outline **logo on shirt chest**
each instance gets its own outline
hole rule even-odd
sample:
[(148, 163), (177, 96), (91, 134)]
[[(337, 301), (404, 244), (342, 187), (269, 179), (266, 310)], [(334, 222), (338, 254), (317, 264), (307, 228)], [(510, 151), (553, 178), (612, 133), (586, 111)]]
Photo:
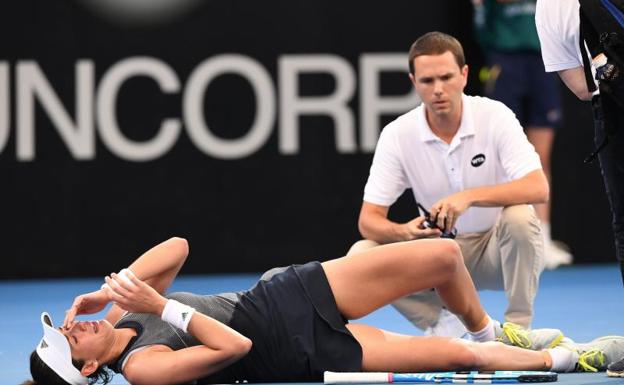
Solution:
[(479, 167), (485, 162), (486, 158), (484, 154), (476, 154), (471, 160), (471, 165), (474, 167)]

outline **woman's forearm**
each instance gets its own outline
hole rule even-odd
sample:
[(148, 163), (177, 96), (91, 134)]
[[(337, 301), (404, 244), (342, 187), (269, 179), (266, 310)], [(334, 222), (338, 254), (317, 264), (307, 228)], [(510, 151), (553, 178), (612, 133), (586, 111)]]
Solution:
[(195, 312), (188, 326), (188, 331), (206, 346), (215, 350), (220, 351), (230, 358), (237, 359), (247, 354), (252, 346), (252, 341), (248, 338), (226, 325), (210, 317), (198, 312)]
[(131, 264), (128, 268), (140, 279), (144, 281), (155, 289), (160, 293), (164, 293), (173, 281), (186, 260), (189, 250), (188, 242), (185, 239), (177, 237), (173, 237), (153, 247), (144, 253)]

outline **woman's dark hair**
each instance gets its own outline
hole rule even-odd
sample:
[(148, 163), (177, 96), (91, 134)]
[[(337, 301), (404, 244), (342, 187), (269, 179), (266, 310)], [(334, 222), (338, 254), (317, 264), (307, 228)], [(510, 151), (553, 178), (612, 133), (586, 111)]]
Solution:
[[(39, 384), (44, 385), (67, 385), (69, 384), (43, 362), (35, 350), (30, 354), (30, 371), (34, 381), (27, 381), (20, 385), (35, 385)], [(113, 374), (103, 366), (93, 373), (89, 377), (89, 384), (95, 384), (99, 382), (106, 384), (112, 380)], [(72, 359), (72, 364), (79, 370), (81, 369), (84, 363)]]
[(417, 39), (411, 46), (408, 56), (410, 73), (414, 75), (414, 59), (419, 56), (424, 55), (441, 55), (448, 51), (452, 53), (459, 67), (463, 68), (465, 64), (465, 58), (462, 46), (457, 39), (445, 33), (434, 31), (426, 34)]

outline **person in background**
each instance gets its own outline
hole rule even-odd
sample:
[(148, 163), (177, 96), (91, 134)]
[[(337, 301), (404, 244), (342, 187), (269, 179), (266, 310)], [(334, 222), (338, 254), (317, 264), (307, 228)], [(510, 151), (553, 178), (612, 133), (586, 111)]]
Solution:
[[(556, 75), (543, 72), (539, 41), (535, 25), (536, 0), (473, 0), (475, 11), (475, 27), (478, 39), (485, 53), (487, 66), (481, 70), (480, 77), (485, 84), (484, 91), (486, 96), (502, 102), (514, 112), (524, 128), (529, 141), (533, 144), (540, 158), (544, 172), (552, 188), (551, 167), (551, 154), (556, 130), (561, 125), (562, 113), (558, 82)], [(545, 267), (551, 269), (572, 263), (573, 257), (564, 244), (552, 240), (551, 231), (551, 209), (550, 202), (534, 205), (545, 237), (544, 249)]]
[[(455, 240), (461, 248), (465, 263), (478, 289), (503, 290), (508, 300), (503, 328), (510, 334), (516, 334), (530, 328), (533, 317), (533, 305), (543, 267), (543, 236), (532, 204), (548, 201), (549, 186), (537, 153), (511, 110), (502, 103), (483, 97), (467, 96), (463, 92), (467, 82), (468, 71), (462, 46), (454, 37), (438, 32), (430, 32), (418, 38), (409, 51), (409, 77), (422, 101), (421, 105), (396, 119), (384, 128), (379, 139), (366, 185), (358, 223), (360, 232), (365, 239), (353, 245), (347, 255), (352, 255), (378, 245), (458, 233)], [(457, 318), (445, 309), (435, 291), (427, 290), (394, 302), (394, 306), (415, 325), (431, 335), (462, 336), (466, 331)], [(430, 221), (419, 214), (406, 223), (397, 223), (388, 218), (389, 208), (408, 187), (412, 189), (413, 196), (428, 212)], [(547, 335), (536, 333), (529, 338), (532, 344), (545, 347), (559, 343), (561, 336), (557, 333)]]
[[(583, 58), (587, 53), (580, 50), (580, 4), (578, 0), (538, 0), (536, 9), (535, 22), (541, 44), (543, 63), (547, 72), (557, 72), (565, 84), (580, 100), (591, 101), (594, 121), (596, 151), (586, 160), (590, 160), (597, 155), (599, 159), (606, 190), (612, 213), (616, 254), (624, 282), (624, 108), (619, 104), (624, 99), (620, 96), (624, 91), (624, 85), (621, 80), (614, 82), (601, 80), (597, 82), (600, 87), (600, 91), (593, 92), (589, 89), (593, 79), (587, 80)], [(588, 61), (587, 66), (596, 71), (598, 79), (602, 79), (600, 73), (614, 63), (602, 53), (601, 55), (592, 55), (592, 62)], [(624, 376), (624, 358), (609, 368), (608, 375)], [(621, 64), (615, 66), (614, 74), (621, 77), (623, 72)], [(620, 40), (624, 36), (620, 30)], [(585, 50), (588, 45), (583, 42)]]

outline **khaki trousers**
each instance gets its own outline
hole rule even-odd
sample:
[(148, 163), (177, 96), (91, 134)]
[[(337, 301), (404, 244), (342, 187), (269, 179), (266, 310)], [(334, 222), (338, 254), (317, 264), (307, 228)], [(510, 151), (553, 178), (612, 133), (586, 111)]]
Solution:
[[(531, 205), (516, 205), (504, 208), (495, 225), (489, 231), (481, 233), (467, 233), (458, 235), (455, 240), (461, 248), (465, 263), (478, 290), (497, 290), (504, 291), (508, 300), (508, 305), (504, 315), (505, 321), (513, 322), (529, 329), (533, 316), (533, 306), (538, 287), (539, 278), (544, 266), (544, 245), (539, 222)], [(394, 302), (393, 306), (418, 328), (425, 329), (435, 324), (444, 305), (435, 290), (428, 290), (410, 295)], [(347, 255), (353, 254), (378, 245), (378, 243), (368, 240), (360, 240), (352, 246)]]

